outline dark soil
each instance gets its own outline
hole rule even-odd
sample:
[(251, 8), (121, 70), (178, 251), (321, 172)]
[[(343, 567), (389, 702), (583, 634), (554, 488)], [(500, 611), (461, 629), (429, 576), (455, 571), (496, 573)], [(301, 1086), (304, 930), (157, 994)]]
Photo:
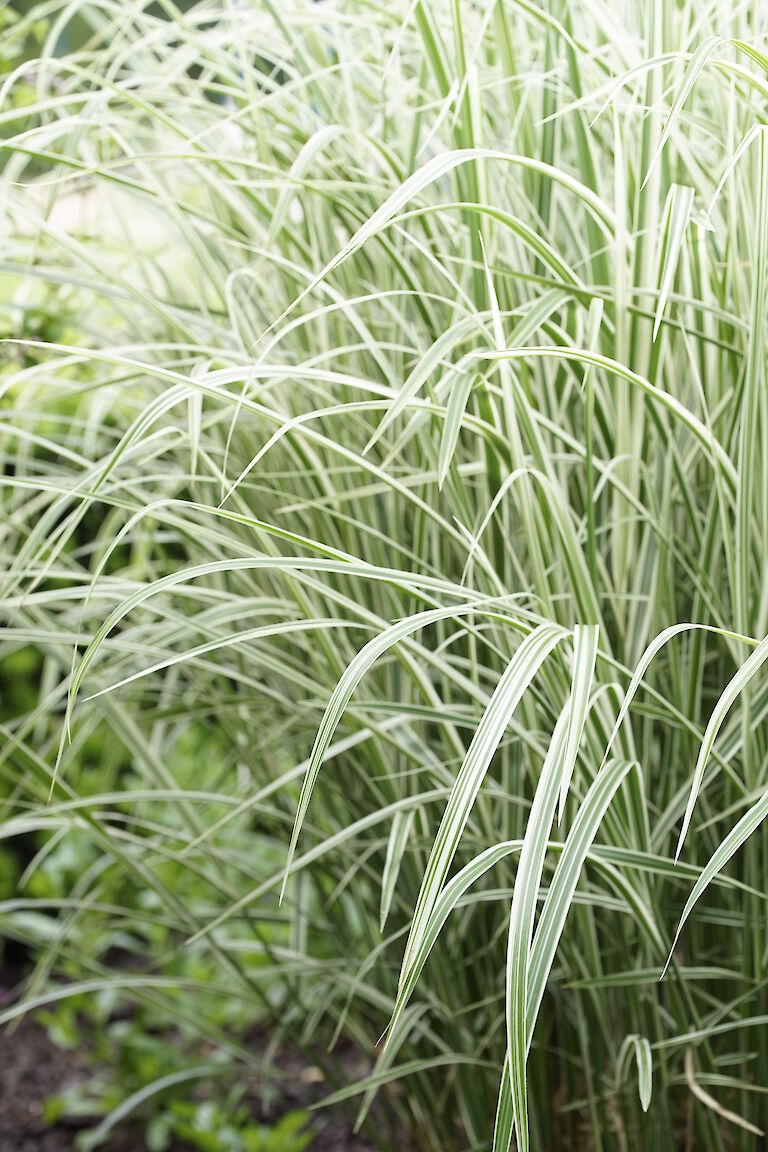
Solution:
[[(60, 1048), (50, 1039), (46, 1030), (32, 1019), (24, 1018), (14, 1026), (0, 1030), (0, 1152), (76, 1152), (76, 1135), (85, 1126), (83, 1121), (63, 1118), (49, 1128), (44, 1119), (44, 1104), (46, 1099), (87, 1080), (97, 1071), (83, 1054)], [(281, 1115), (292, 1110), (309, 1108), (329, 1092), (318, 1070), (295, 1051), (286, 1049), (279, 1052), (276, 1062), (285, 1078), (278, 1101), (268, 1116), (261, 1115), (259, 1085), (255, 1081), (244, 1102), (250, 1105), (257, 1120), (274, 1123)], [(351, 1117), (344, 1113), (322, 1110), (314, 1114), (312, 1124), (317, 1134), (309, 1146), (312, 1152), (372, 1152), (375, 1146), (362, 1136), (353, 1134)], [(140, 1128), (126, 1124), (114, 1131), (104, 1147), (107, 1152), (144, 1152), (145, 1145)], [(8, 1003), (8, 971), (0, 979), (0, 996)], [(264, 1043), (264, 1036), (254, 1035), (250, 1041), (254, 1046)], [(189, 1152), (186, 1146), (177, 1144), (167, 1152)]]
[(48, 1128), (43, 1119), (43, 1106), (46, 1098), (87, 1078), (87, 1070), (78, 1054), (61, 1050), (50, 1042), (44, 1029), (25, 1019), (13, 1032), (9, 1029), (0, 1034), (0, 1151), (5, 1152), (69, 1152), (73, 1149), (73, 1133), (62, 1127)]
[[(82, 1126), (81, 1122), (61, 1120), (53, 1127), (47, 1127), (43, 1117), (45, 1099), (86, 1080), (94, 1071), (82, 1055), (57, 1047), (49, 1038), (45, 1028), (26, 1018), (14, 1031), (7, 1029), (0, 1033), (0, 1152), (75, 1152), (75, 1136)], [(318, 1133), (309, 1146), (312, 1152), (368, 1152), (375, 1147), (362, 1136), (353, 1134), (350, 1119), (330, 1110), (318, 1112), (314, 1124)], [(323, 1085), (317, 1081), (315, 1068), (298, 1066), (295, 1055), (286, 1059), (287, 1079), (280, 1106), (270, 1118), (273, 1122), (281, 1112), (306, 1108), (322, 1096)], [(111, 1152), (143, 1152), (144, 1142), (139, 1131), (130, 1126), (114, 1132), (105, 1147)], [(168, 1152), (187, 1152), (186, 1146), (177, 1145)], [(258, 1115), (258, 1107), (254, 1100), (254, 1112)]]

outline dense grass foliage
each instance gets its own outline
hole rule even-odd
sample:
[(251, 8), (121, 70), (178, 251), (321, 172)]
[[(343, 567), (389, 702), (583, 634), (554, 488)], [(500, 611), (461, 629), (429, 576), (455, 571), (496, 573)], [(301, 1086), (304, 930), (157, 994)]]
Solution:
[[(422, 1149), (757, 1149), (768, 1087), (767, 779), (768, 457), (765, 345), (768, 179), (766, 11), (761, 3), (568, 0), (248, 0), (194, 5), (48, 0), (6, 29), (2, 91), (2, 612), (2, 836), (21, 873), (0, 909), (2, 933), (37, 957), (23, 997), (0, 1017), (71, 1004), (106, 1030), (116, 1006), (131, 1004), (146, 1028), (180, 1036), (179, 1084), (271, 1061), (242, 1038), (256, 1020), (316, 1051), (334, 1080), (335, 1045), (353, 1043), (368, 1060), (357, 1083), (336, 1082), (364, 1117), (377, 1096), (379, 1142)], [(131, 1097), (120, 1115), (168, 1088), (160, 1068)]]

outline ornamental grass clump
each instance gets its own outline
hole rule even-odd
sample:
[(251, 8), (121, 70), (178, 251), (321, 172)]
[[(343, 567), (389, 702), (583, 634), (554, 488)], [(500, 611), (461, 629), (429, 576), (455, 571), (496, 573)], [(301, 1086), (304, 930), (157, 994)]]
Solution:
[[(267, 1072), (284, 1037), (320, 1060), (331, 1103), (354, 1105), (359, 1123), (383, 1146), (429, 1149), (759, 1149), (768, 1081), (766, 871), (768, 864), (768, 408), (765, 371), (768, 175), (766, 15), (760, 4), (501, 0), (256, 0), (192, 5), (50, 0), (8, 22), (2, 87), (2, 660), (9, 685), (22, 659), (33, 690), (2, 714), (2, 836), (23, 862), (0, 927), (36, 959), (22, 998), (0, 1015), (99, 1003), (104, 1024), (125, 1003), (186, 1045), (178, 1082)], [(102, 1119), (92, 1146), (170, 1086), (164, 1075), (122, 1098)], [(352, 1078), (335, 1055), (350, 1046), (362, 1057)], [(247, 1036), (258, 1025), (270, 1038), (258, 1052)]]

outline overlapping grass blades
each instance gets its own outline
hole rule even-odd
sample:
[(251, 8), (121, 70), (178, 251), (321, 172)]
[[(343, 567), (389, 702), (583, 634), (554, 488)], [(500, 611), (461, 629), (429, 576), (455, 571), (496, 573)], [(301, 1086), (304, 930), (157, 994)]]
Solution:
[[(361, 1095), (360, 1120), (381, 1146), (456, 1149), (758, 1149), (768, 1074), (765, 1022), (768, 727), (766, 544), (768, 537), (768, 407), (765, 394), (765, 283), (768, 219), (766, 31), (760, 5), (430, 0), (162, 4), (48, 0), (12, 25), (2, 86), (2, 582), (1, 840), (21, 852), (17, 890), (0, 904), (0, 929), (36, 958), (25, 1001), (34, 1008), (121, 992), (188, 1047), (191, 1069), (259, 1063), (244, 1038), (257, 1021), (312, 1052), (340, 1103)], [(333, 1046), (344, 1041), (364, 1054), (358, 1080), (340, 1084)], [(150, 1084), (130, 1093), (102, 1128), (154, 1097)]]

